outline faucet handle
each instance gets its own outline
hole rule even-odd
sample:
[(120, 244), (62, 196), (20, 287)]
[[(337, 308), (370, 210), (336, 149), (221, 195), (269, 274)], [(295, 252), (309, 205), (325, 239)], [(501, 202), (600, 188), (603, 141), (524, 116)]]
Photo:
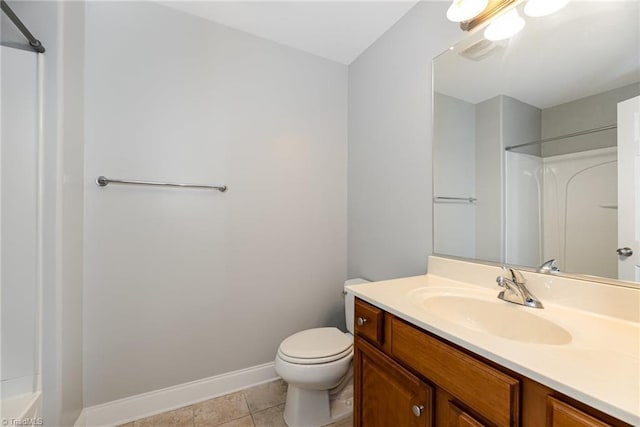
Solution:
[(503, 287), (508, 287), (508, 286), (505, 282), (510, 279), (508, 279), (501, 275), (496, 278), (496, 281), (498, 285), (498, 286)]
[(504, 266), (502, 266), (503, 271), (510, 276), (505, 278), (511, 279), (514, 283), (519, 284), (523, 284), (525, 283), (525, 279), (522, 274), (521, 272), (516, 269), (510, 267)]
[(514, 280), (517, 284), (523, 284), (525, 283), (525, 279), (521, 272), (519, 270), (510, 268), (511, 273)]
[(536, 271), (536, 272), (546, 274), (557, 273), (561, 270), (557, 267), (555, 259), (550, 259), (542, 264)]

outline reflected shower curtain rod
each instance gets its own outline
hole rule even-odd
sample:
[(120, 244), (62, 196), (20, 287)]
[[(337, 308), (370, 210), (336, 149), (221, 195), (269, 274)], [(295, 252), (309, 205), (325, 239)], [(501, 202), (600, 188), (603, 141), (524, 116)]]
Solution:
[(41, 42), (33, 36), (33, 35), (19, 18), (9, 6), (5, 0), (0, 0), (0, 8), (24, 36), (26, 37), (30, 45), (35, 52), (40, 53), (44, 53), (45, 49)]
[(506, 147), (505, 150), (508, 151), (528, 146), (540, 144), (573, 137), (580, 136), (614, 129), (618, 128), (616, 124), (612, 124), (592, 129), (567, 134), (548, 138), (530, 142)]

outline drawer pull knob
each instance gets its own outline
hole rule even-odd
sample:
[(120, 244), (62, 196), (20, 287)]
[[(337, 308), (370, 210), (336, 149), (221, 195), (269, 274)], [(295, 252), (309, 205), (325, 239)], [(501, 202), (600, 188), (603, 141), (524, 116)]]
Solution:
[(422, 414), (424, 410), (424, 406), (420, 405), (413, 405), (411, 409), (412, 409), (412, 413), (417, 417), (420, 417)]
[(357, 320), (357, 325), (359, 326), (363, 326), (367, 321), (367, 319), (363, 317), (358, 317)]

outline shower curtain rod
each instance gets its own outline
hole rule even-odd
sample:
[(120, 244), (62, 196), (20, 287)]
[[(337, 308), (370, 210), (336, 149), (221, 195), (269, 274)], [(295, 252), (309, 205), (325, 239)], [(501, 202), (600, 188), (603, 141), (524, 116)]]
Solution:
[(548, 138), (530, 142), (511, 146), (505, 148), (506, 151), (512, 151), (512, 150), (528, 146), (535, 145), (573, 137), (580, 136), (614, 129), (618, 128), (616, 124), (611, 124), (613, 125), (609, 125), (587, 130), (572, 133)]
[(45, 49), (41, 42), (33, 36), (33, 35), (8, 5), (5, 0), (0, 0), (0, 8), (27, 39), (30, 45), (36, 53), (44, 53)]

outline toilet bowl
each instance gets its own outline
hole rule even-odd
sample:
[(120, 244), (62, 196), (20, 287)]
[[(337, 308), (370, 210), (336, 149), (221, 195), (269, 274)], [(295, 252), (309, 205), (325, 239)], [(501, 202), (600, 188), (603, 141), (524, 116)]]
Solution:
[[(283, 340), (279, 347), (275, 361), (276, 372), (288, 385), (284, 416), (285, 421), (289, 427), (320, 427), (347, 417), (351, 412), (351, 398), (341, 401), (337, 398), (350, 382), (352, 376), (353, 342), (353, 296), (345, 293), (345, 309), (348, 333), (343, 332), (333, 327), (309, 329), (294, 334)], [(345, 288), (351, 285), (368, 282), (362, 279), (353, 279), (345, 282)]]

